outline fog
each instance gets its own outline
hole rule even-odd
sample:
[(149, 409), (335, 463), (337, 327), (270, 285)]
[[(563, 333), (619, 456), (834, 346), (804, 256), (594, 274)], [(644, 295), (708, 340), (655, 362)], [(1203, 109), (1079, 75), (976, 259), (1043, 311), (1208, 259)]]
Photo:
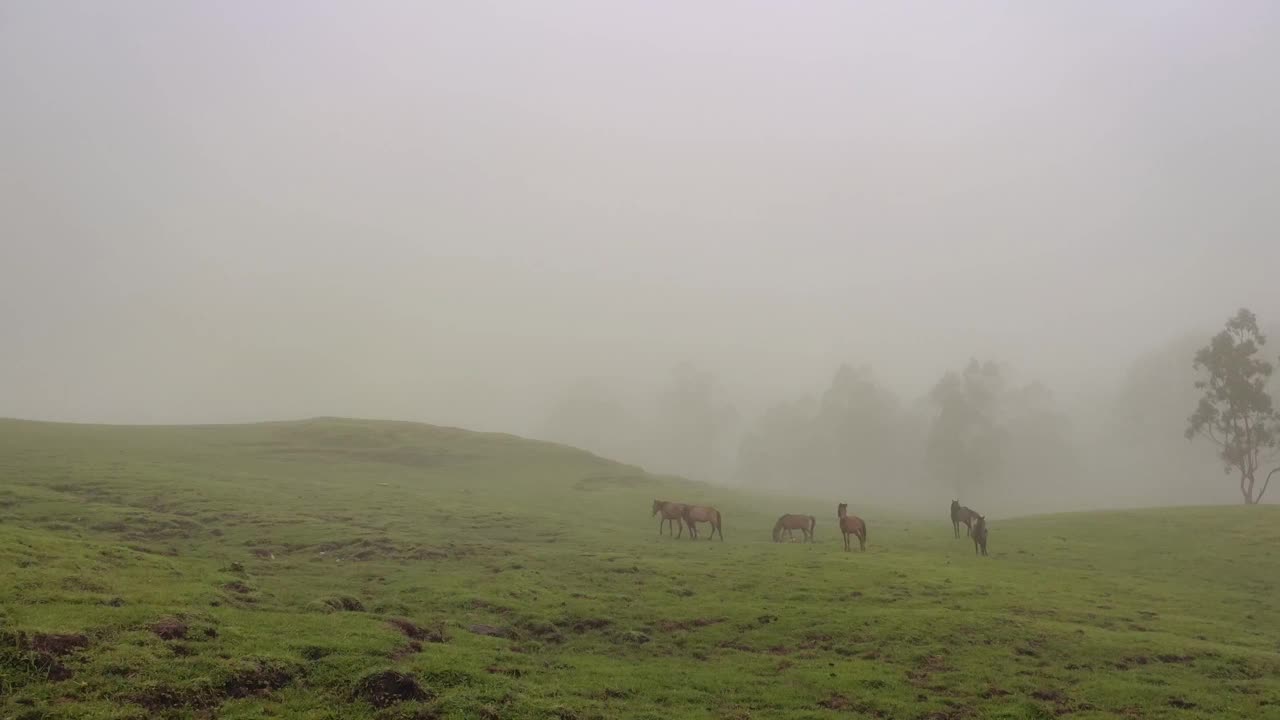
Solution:
[[(516, 2), (0, 2), (0, 417), (123, 423), (229, 422), (334, 415), (417, 420), (564, 441), (656, 470), (724, 483), (910, 505), (960, 493), (1003, 511), (1234, 501), (1238, 495), (1208, 449), (1181, 437), (1196, 400), (1190, 356), (1239, 307), (1251, 307), (1268, 328), (1280, 328), (1280, 141), (1280, 6), (1271, 2), (990, 3)], [(1010, 427), (1029, 431), (1001, 481), (957, 488), (925, 460), (939, 379), (974, 360), (998, 362)], [(875, 406), (874, 421), (830, 409), (849, 402)]]

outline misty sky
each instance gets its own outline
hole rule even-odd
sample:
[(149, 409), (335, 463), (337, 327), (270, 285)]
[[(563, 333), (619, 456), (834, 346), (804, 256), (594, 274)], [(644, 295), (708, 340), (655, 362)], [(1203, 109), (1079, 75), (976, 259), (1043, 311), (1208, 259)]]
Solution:
[(1211, 331), (1243, 304), (1272, 326), (1280, 316), (1280, 4), (1272, 2), (535, 2), (233, 2), (0, 0), (0, 416), (123, 422), (229, 421), (333, 414), (406, 418), (520, 432), (533, 428), (550, 395), (581, 376), (641, 387), (685, 359), (719, 372), (732, 387), (766, 399), (819, 386), (842, 359), (866, 364), (911, 394), (973, 355), (997, 357), (1062, 389), (1117, 377), (1139, 352), (1188, 331)]

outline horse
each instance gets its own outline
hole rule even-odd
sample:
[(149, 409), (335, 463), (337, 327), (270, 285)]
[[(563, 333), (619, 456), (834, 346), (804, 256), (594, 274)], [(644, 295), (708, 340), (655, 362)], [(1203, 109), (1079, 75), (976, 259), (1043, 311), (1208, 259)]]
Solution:
[[(679, 533), (675, 536), (678, 538), (682, 536), (684, 527), (682, 519), (686, 505), (679, 503), (654, 499), (652, 507), (652, 512), (651, 516), (656, 516), (660, 511), (662, 514), (662, 520), (659, 527), (659, 534), (662, 534), (664, 525), (679, 527)], [(672, 523), (676, 525), (669, 525)]]
[(838, 507), (838, 515), (840, 528), (843, 536), (845, 551), (851, 551), (850, 535), (856, 536), (859, 541), (861, 551), (865, 552), (867, 533), (867, 528), (865, 523), (860, 517), (847, 515), (847, 503), (841, 503)]
[(718, 510), (710, 506), (684, 505), (683, 521), (689, 527), (692, 539), (696, 539), (700, 534), (695, 523), (703, 522), (710, 523), (712, 530), (707, 540), (712, 540), (718, 531), (722, 542), (723, 536), (721, 525), (721, 515)]
[(973, 540), (975, 549), (976, 556), (981, 548), (981, 556), (988, 556), (987, 547), (988, 530), (984, 516), (975, 514), (976, 519), (973, 526), (971, 536)]
[(789, 537), (793, 537), (792, 533), (793, 529), (800, 529), (806, 542), (814, 542), (814, 530), (816, 523), (816, 517), (809, 515), (784, 514), (777, 521), (772, 532), (773, 542), (781, 542), (781, 534), (785, 530)]
[(956, 538), (959, 538), (959, 525), (963, 523), (966, 527), (966, 536), (970, 536), (972, 531), (972, 523), (978, 517), (978, 513), (966, 507), (959, 504), (956, 499), (951, 502), (950, 510), (954, 533)]

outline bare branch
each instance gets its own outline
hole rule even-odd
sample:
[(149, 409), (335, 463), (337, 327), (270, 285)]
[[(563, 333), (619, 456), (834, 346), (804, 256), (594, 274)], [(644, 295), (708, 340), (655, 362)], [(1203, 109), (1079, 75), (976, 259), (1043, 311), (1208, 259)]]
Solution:
[(1272, 475), (1273, 475), (1280, 471), (1280, 466), (1270, 471), (1267, 476), (1263, 486), (1256, 497), (1255, 502), (1260, 503), (1269, 485)]

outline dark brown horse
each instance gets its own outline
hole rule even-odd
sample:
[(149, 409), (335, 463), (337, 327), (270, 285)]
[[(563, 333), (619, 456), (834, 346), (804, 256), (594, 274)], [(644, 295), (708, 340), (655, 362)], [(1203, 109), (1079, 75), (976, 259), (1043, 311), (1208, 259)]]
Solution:
[(865, 551), (867, 532), (866, 524), (861, 518), (847, 514), (847, 503), (841, 503), (838, 507), (839, 524), (843, 537), (845, 551), (851, 551), (851, 546), (849, 538), (852, 534), (858, 538), (861, 551)]
[(816, 525), (816, 520), (815, 516), (804, 515), (784, 514), (776, 522), (772, 532), (773, 542), (781, 542), (781, 533), (785, 530), (789, 537), (793, 538), (792, 531), (796, 529), (800, 529), (806, 542), (814, 542), (814, 529)]
[(711, 532), (707, 540), (712, 540), (718, 532), (723, 542), (723, 535), (721, 527), (721, 515), (718, 510), (710, 506), (684, 505), (683, 521), (689, 527), (692, 539), (696, 539), (700, 534), (697, 528), (696, 523), (705, 522), (711, 524)]
[(971, 534), (975, 548), (975, 555), (979, 554), (979, 547), (983, 556), (987, 556), (987, 544), (988, 532), (985, 517), (975, 513), (975, 519)]
[(679, 526), (679, 534), (672, 533), (678, 538), (682, 536), (684, 527), (682, 520), (685, 508), (684, 504), (654, 499), (653, 503), (651, 516), (656, 516), (660, 511), (662, 514), (662, 520), (659, 527), (659, 534), (662, 534), (664, 524), (672, 527)]
[(977, 512), (959, 504), (957, 500), (952, 500), (950, 510), (954, 533), (957, 539), (959, 536), (959, 529), (960, 524), (964, 524), (966, 528), (966, 536), (970, 536), (972, 531), (972, 524), (978, 516)]

